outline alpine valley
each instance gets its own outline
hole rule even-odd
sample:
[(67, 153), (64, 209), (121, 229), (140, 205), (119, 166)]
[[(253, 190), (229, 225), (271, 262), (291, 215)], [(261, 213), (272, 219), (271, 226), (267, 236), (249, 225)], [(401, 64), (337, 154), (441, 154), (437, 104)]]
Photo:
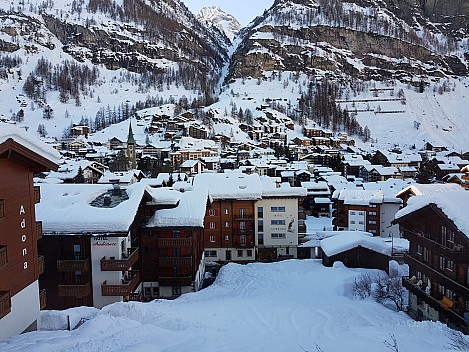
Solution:
[(359, 145), (381, 148), (408, 147), (422, 148), (427, 142), (464, 152), (469, 150), (467, 117), (469, 90), (468, 70), (469, 48), (467, 36), (469, 7), (463, 0), (418, 0), (353, 1), (327, 0), (275, 0), (271, 7), (244, 28), (232, 17), (215, 7), (205, 8), (196, 17), (180, 0), (13, 0), (2, 8), (0, 14), (0, 111), (2, 119), (14, 122), (51, 141), (69, 136), (74, 125), (87, 125), (90, 130), (89, 139), (104, 142), (113, 137), (125, 138), (129, 122), (119, 123), (135, 115), (140, 119), (134, 131), (138, 144), (163, 138), (164, 130), (149, 131), (151, 120), (145, 113), (135, 114), (138, 110), (160, 107), (159, 114), (177, 115), (189, 110), (212, 138), (218, 134), (239, 142), (262, 143), (262, 138), (254, 132), (267, 124), (281, 126), (279, 131), (287, 136), (284, 144), (301, 135), (301, 126), (314, 125), (350, 136)]

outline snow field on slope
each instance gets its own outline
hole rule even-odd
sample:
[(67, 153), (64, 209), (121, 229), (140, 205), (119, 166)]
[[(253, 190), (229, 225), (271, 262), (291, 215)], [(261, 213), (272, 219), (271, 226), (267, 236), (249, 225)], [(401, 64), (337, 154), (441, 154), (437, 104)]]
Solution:
[(391, 341), (390, 333), (395, 336), (401, 351), (417, 351), (442, 352), (448, 346), (450, 329), (440, 323), (426, 322), (415, 322), (404, 313), (394, 312), (371, 300), (356, 300), (351, 295), (352, 280), (368, 269), (348, 269), (340, 265), (330, 268), (324, 268), (319, 260), (289, 260), (276, 263), (257, 263), (245, 265), (229, 264), (222, 268), (217, 279), (213, 285), (201, 291), (184, 295), (174, 301), (158, 300), (148, 303), (118, 303), (103, 308), (96, 316), (74, 331), (35, 332), (22, 335), (0, 342), (0, 351), (29, 351), (32, 345), (37, 352), (74, 351), (172, 351), (254, 351), (315, 351), (317, 346), (324, 351), (378, 352), (387, 350), (384, 341)]

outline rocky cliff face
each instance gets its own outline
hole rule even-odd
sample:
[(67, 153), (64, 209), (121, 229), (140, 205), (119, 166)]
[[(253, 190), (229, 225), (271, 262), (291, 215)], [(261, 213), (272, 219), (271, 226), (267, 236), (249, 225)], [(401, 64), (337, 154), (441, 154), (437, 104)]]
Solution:
[[(451, 0), (452, 6), (444, 11), (443, 6), (430, 17), (426, 16), (428, 9), (439, 4), (426, 2), (422, 6), (408, 3), (404, 0), (383, 2), (359, 1), (352, 3), (330, 0), (323, 0), (316, 2), (309, 0), (277, 0), (269, 11), (252, 26), (243, 32), (243, 41), (233, 56), (229, 79), (248, 76), (261, 77), (264, 71), (296, 71), (312, 73), (322, 70), (348, 74), (365, 80), (394, 78), (404, 81), (410, 80), (416, 76), (423, 77), (427, 76), (440, 77), (447, 75), (468, 75), (468, 67), (464, 54), (462, 37), (465, 37), (465, 29), (457, 27), (465, 21), (467, 9), (462, 11), (460, 16), (452, 16), (462, 1)], [(455, 19), (444, 24), (430, 22), (438, 18)]]

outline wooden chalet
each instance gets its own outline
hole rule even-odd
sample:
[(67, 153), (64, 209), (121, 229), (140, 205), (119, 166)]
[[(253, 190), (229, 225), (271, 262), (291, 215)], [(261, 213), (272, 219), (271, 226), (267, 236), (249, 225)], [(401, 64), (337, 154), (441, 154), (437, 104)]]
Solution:
[(409, 291), (409, 314), (417, 320), (429, 320), (440, 321), (469, 335), (469, 224), (467, 218), (467, 209), (469, 205), (469, 195), (467, 191), (460, 190), (437, 193), (429, 196), (418, 196), (409, 201), (408, 205), (397, 214), (394, 223), (399, 224), (402, 236), (411, 242), (409, 252), (405, 257), (405, 261), (409, 266), (409, 276), (403, 278), (403, 284)]
[(0, 339), (4, 339), (24, 332), (38, 329), (40, 322), (40, 309), (44, 308), (46, 300), (46, 292), (39, 290), (39, 277), (44, 271), (44, 258), (38, 251), (37, 241), (42, 237), (42, 222), (36, 221), (35, 207), (41, 200), (40, 188), (33, 185), (33, 174), (57, 168), (57, 162), (60, 156), (53, 148), (48, 148), (38, 140), (34, 140), (19, 129), (13, 126), (0, 124), (0, 298)]

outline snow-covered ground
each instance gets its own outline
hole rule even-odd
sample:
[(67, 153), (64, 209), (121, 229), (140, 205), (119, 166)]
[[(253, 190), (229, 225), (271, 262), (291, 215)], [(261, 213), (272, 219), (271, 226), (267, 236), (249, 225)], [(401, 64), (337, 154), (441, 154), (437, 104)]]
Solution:
[[(399, 352), (414, 351), (439, 352), (451, 349), (451, 330), (441, 323), (433, 322), (416, 322), (402, 312), (395, 312), (371, 300), (357, 300), (352, 295), (353, 279), (363, 273), (364, 269), (349, 269), (338, 263), (332, 268), (323, 267), (319, 260), (290, 260), (276, 263), (257, 263), (245, 265), (229, 264), (223, 267), (213, 285), (201, 291), (184, 295), (175, 300), (156, 300), (149, 303), (119, 303), (108, 306), (97, 312), (87, 310), (83, 311), (88, 317), (97, 314), (74, 331), (42, 331), (23, 334), (0, 342), (0, 351), (33, 351), (38, 352), (67, 351), (82, 352), (99, 351), (185, 351), (248, 351), (252, 352), (279, 351), (321, 351), (376, 352), (389, 350), (385, 342), (392, 343), (392, 335), (396, 339)], [(49, 312), (44, 318), (49, 328), (57, 324), (50, 321), (59, 319)], [(78, 318), (72, 311), (68, 311), (76, 322)]]

